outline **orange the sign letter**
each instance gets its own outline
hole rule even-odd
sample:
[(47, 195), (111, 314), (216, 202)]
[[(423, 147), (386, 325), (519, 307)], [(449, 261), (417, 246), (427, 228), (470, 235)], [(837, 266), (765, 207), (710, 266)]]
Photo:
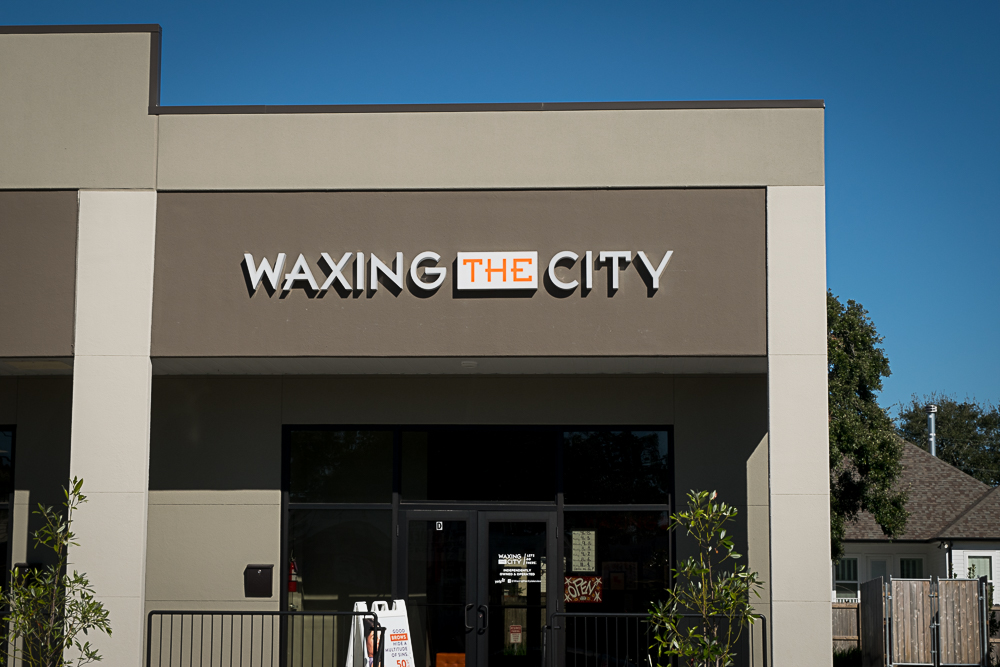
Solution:
[(518, 274), (526, 270), (518, 267), (518, 263), (527, 263), (530, 265), (534, 264), (532, 258), (515, 258), (512, 262), (512, 269), (513, 281), (518, 282), (530, 282), (534, 279), (532, 277), (522, 278), (518, 277)]
[(506, 258), (503, 259), (503, 263), (501, 268), (496, 269), (492, 268), (492, 261), (489, 257), (487, 260), (487, 268), (486, 270), (488, 283), (492, 281), (492, 273), (499, 272), (502, 274), (502, 281), (506, 283)]
[(471, 273), (471, 282), (475, 283), (475, 265), (477, 264), (482, 265), (482, 259), (463, 259), (463, 265), (471, 265), (470, 269)]

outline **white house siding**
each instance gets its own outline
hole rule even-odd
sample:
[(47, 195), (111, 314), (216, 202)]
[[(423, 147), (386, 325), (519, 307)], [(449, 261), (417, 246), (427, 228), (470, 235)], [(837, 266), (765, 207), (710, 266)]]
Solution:
[[(956, 577), (965, 577), (968, 573), (968, 556), (986, 556), (992, 558), (992, 566), (991, 581), (996, 583), (1000, 582), (1000, 542), (956, 542), (953, 546), (953, 569)], [(993, 605), (1000, 605), (1000, 592), (994, 585), (993, 600)]]
[[(945, 549), (938, 549), (938, 543), (890, 543), (845, 544), (844, 558), (857, 558), (859, 583), (872, 579), (870, 561), (883, 559), (887, 560), (888, 574), (894, 577), (900, 577), (900, 559), (919, 557), (923, 559), (923, 573), (925, 577), (934, 576), (947, 577)], [(836, 588), (831, 574), (831, 599), (836, 602)]]
[[(905, 558), (922, 557), (924, 561), (923, 577), (937, 576), (941, 578), (948, 578), (947, 550), (938, 546), (940, 542), (926, 543), (892, 543), (846, 544), (844, 558), (858, 558), (858, 582), (862, 583), (871, 579), (870, 561), (885, 558), (889, 561), (889, 574), (896, 578), (900, 576), (900, 559)], [(992, 558), (992, 581), (1000, 583), (1000, 542), (955, 542), (952, 547), (952, 570), (956, 577), (966, 577), (968, 570), (968, 556), (987, 556)], [(831, 572), (831, 599), (836, 602), (835, 570)], [(994, 587), (993, 604), (1000, 605), (1000, 586)]]

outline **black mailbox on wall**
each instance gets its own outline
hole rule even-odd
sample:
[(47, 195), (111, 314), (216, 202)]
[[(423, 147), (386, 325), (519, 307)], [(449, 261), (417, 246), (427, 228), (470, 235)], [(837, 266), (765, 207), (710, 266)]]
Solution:
[(248, 564), (244, 571), (244, 589), (245, 597), (252, 598), (272, 598), (273, 569), (273, 564)]

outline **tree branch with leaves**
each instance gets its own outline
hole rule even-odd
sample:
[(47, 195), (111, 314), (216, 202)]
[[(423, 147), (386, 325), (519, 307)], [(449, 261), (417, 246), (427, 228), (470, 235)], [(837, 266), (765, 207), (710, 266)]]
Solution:
[(718, 500), (717, 491), (688, 492), (688, 510), (671, 515), (670, 530), (682, 529), (695, 543), (695, 554), (681, 561), (673, 571), (675, 583), (666, 593), (666, 600), (656, 604), (650, 612), (650, 621), (654, 630), (654, 645), (660, 657), (678, 657), (693, 667), (727, 667), (734, 664), (736, 645), (744, 629), (761, 617), (754, 613), (751, 597), (759, 598), (762, 584), (757, 573), (734, 563), (743, 556), (736, 552), (733, 538), (725, 526), (737, 516), (736, 508)]
[(902, 468), (903, 443), (897, 436), (888, 412), (879, 406), (876, 393), (882, 390), (882, 378), (890, 376), (889, 361), (880, 345), (883, 341), (863, 306), (850, 299), (846, 307), (828, 290), (828, 358), (831, 556), (836, 561), (843, 553), (842, 542), (847, 522), (855, 520), (862, 511), (868, 511), (889, 538), (897, 537), (904, 532), (907, 518), (905, 507), (906, 492), (896, 487)]
[(80, 666), (101, 660), (100, 654), (89, 640), (81, 642), (80, 635), (86, 638), (90, 631), (95, 630), (112, 635), (108, 612), (98, 600), (86, 575), (75, 571), (69, 572), (68, 553), (69, 546), (80, 546), (72, 529), (74, 514), (88, 499), (82, 492), (83, 481), (74, 477), (69, 489), (65, 489), (64, 513), (41, 505), (33, 514), (42, 518), (43, 526), (33, 534), (34, 546), (50, 549), (54, 555), (53, 563), (42, 568), (13, 568), (10, 587), (3, 599), (7, 610), (4, 620), (8, 627), (8, 650), (2, 654), (2, 664), (10, 664), (17, 660), (25, 667), (55, 667)]

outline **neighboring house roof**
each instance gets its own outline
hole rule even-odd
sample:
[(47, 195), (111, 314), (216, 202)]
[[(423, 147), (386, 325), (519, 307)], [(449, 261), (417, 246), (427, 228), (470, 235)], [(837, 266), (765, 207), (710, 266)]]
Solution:
[[(902, 460), (903, 470), (898, 484), (909, 492), (905, 510), (909, 512), (905, 533), (895, 540), (926, 541), (938, 539), (1000, 539), (1000, 488), (994, 489), (941, 460), (909, 442), (905, 442)], [(870, 514), (866, 512), (845, 526), (845, 541), (889, 541)]]
[(1000, 539), (1000, 486), (989, 491), (972, 507), (948, 527), (941, 531), (939, 537), (951, 539), (976, 538), (985, 539)]

